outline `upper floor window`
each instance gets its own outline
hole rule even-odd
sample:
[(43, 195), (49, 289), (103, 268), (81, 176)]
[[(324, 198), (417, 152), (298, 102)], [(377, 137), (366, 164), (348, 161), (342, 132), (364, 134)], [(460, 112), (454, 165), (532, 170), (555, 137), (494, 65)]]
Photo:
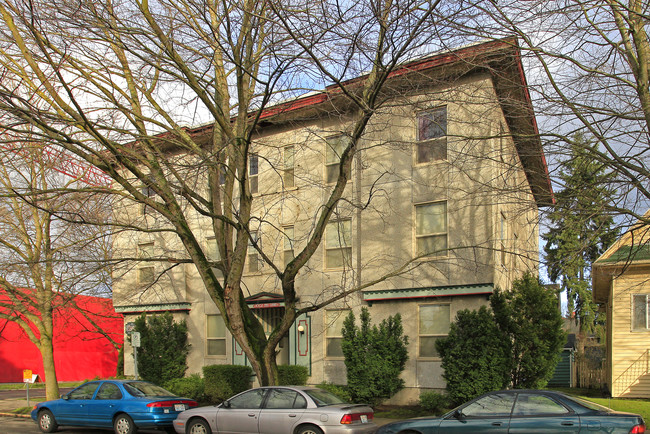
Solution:
[[(137, 279), (139, 284), (150, 284), (154, 282), (155, 278), (154, 268), (151, 262), (143, 261), (137, 270)], [(139, 259), (144, 259), (153, 258), (154, 254), (154, 243), (142, 243), (138, 244), (137, 255)]]
[(250, 154), (249, 157), (249, 179), (250, 189), (252, 194), (258, 193), (258, 175), (259, 169), (258, 164), (259, 160), (257, 154)]
[(293, 246), (294, 232), (294, 226), (284, 226), (283, 254), (284, 266), (286, 267), (289, 262), (294, 259), (294, 250)]
[(352, 249), (351, 246), (351, 220), (340, 220), (338, 221), (329, 222), (326, 228), (325, 239), (325, 268), (342, 268), (346, 265), (350, 265)]
[(211, 238), (207, 238), (207, 252), (206, 250), (207, 259), (211, 261), (220, 261), (221, 259), (220, 251), (219, 251), (216, 238), (214, 237), (209, 237)]
[(226, 356), (226, 328), (222, 315), (206, 315), (206, 328), (207, 326), (206, 335), (206, 354), (209, 356)]
[(416, 246), (416, 256), (423, 256), (427, 255), (434, 256), (443, 256), (447, 254), (448, 242), (447, 213), (447, 201), (438, 202), (419, 205), (415, 206), (416, 222), (415, 226)]
[(325, 157), (326, 175), (326, 183), (330, 184), (335, 183), (338, 178), (341, 157), (347, 146), (347, 136), (342, 135), (327, 138), (326, 143)]
[(248, 272), (259, 272), (259, 255), (258, 251), (255, 247), (256, 244), (258, 249), (261, 249), (261, 241), (259, 237), (259, 231), (251, 231), (250, 235), (251, 235), (248, 241)]
[(349, 309), (340, 309), (338, 310), (329, 310), (325, 311), (325, 324), (326, 346), (326, 357), (344, 357), (342, 349), (342, 333), (343, 323), (350, 311)]
[[(152, 200), (156, 194), (153, 188), (149, 186), (145, 185), (143, 185), (140, 190), (142, 194), (147, 200), (151, 199)], [(152, 214), (153, 210), (152, 208), (145, 203), (143, 203), (141, 209), (141, 214), (144, 215), (148, 215)]]
[(417, 116), (418, 129), (417, 133), (417, 150), (416, 161), (418, 164), (447, 159), (447, 107), (440, 107), (433, 110), (419, 113)]
[(649, 320), (648, 316), (649, 308), (650, 298), (648, 294), (633, 294), (632, 297), (632, 330), (647, 330), (649, 328)]
[(440, 357), (435, 346), (435, 342), (439, 339), (447, 336), (450, 326), (451, 318), (450, 309), (450, 305), (446, 304), (440, 304), (438, 305), (423, 305), (419, 306), (419, 341), (418, 345), (420, 357), (428, 357), (435, 358)]
[(295, 183), (294, 176), (294, 146), (287, 146), (283, 148), (284, 171), (283, 174), (283, 180), (285, 188), (289, 188), (294, 187)]

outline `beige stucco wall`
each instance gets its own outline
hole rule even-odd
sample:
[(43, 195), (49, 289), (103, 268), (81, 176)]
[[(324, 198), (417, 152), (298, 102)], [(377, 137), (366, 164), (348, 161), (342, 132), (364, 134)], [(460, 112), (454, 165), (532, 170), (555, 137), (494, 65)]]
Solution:
[[(297, 278), (296, 283), (302, 305), (318, 302), (344, 288), (376, 278), (411, 260), (415, 253), (414, 213), (416, 204), (447, 200), (449, 254), (432, 261), (422, 261), (419, 267), (373, 286), (373, 290), (488, 283), (507, 289), (513, 280), (527, 270), (536, 270), (538, 253), (537, 210), (489, 77), (476, 75), (443, 87), (422, 90), (420, 94), (396, 98), (374, 117), (367, 130), (345, 197), (339, 206), (338, 217), (352, 219), (352, 266), (343, 270), (324, 270), (324, 248), (317, 252)], [(329, 186), (323, 185), (325, 138), (349, 129), (349, 120), (341, 116), (330, 116), (314, 120), (267, 128), (254, 142), (253, 151), (259, 154), (259, 188), (253, 213), (262, 219), (261, 229), (263, 250), (278, 263), (282, 263), (283, 238), (277, 228), (291, 224), (296, 229), (295, 251), (303, 248), (320, 206), (328, 196)], [(218, 313), (192, 265), (176, 265), (147, 291), (135, 282), (135, 268), (120, 270), (115, 276), (115, 305), (149, 304), (188, 301), (192, 305), (187, 317), (192, 347), (188, 373), (199, 372), (204, 364), (229, 363), (232, 339), (228, 339), (228, 358), (205, 357), (205, 315)], [(401, 313), (406, 334), (410, 337), (410, 358), (403, 376), (408, 388), (395, 399), (402, 401), (416, 401), (420, 388), (444, 388), (439, 360), (417, 360), (417, 314), (419, 304), (450, 303), (453, 318), (458, 310), (477, 307), (488, 302), (485, 296), (457, 296), (437, 299), (374, 303), (371, 309), (372, 321), (379, 321), (391, 314)], [(413, 146), (417, 135), (416, 113), (444, 105), (448, 108), (448, 160), (416, 165)], [(311, 313), (312, 325), (312, 383), (346, 381), (343, 361), (324, 357), (324, 312)], [(134, 237), (126, 233), (115, 239), (114, 250), (135, 255), (138, 243), (151, 242), (170, 255), (182, 253), (182, 247), (173, 236), (152, 235)], [(245, 297), (264, 291), (278, 293), (280, 285), (269, 266), (244, 276)], [(281, 190), (282, 146), (295, 145), (295, 188)], [(188, 208), (189, 223), (204, 244), (210, 235), (210, 223)], [(357, 312), (366, 304), (358, 293), (330, 306), (334, 308), (350, 308)], [(121, 215), (143, 220), (152, 227), (158, 224), (150, 217), (138, 217), (138, 207), (125, 205)], [(502, 232), (507, 252), (505, 256), (500, 253)], [(369, 205), (362, 211), (350, 203)], [(505, 231), (501, 230), (502, 215), (505, 220)], [(199, 174), (196, 188), (202, 188)]]

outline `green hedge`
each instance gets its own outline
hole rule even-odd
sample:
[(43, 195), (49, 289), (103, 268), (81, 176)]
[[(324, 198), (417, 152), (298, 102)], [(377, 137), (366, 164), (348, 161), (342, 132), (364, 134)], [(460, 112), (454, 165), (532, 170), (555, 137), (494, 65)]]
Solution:
[(204, 379), (205, 385), (204, 392), (208, 400), (213, 403), (220, 403), (232, 396), (248, 389), (251, 387), (251, 380), (252, 370), (249, 366), (233, 365), (209, 365), (203, 367)]
[(279, 385), (306, 385), (308, 377), (309, 376), (307, 367), (303, 366), (295, 365), (278, 365), (278, 379)]
[(179, 396), (190, 398), (198, 402), (205, 402), (206, 399), (205, 394), (205, 384), (203, 378), (198, 374), (192, 374), (191, 376), (183, 378), (174, 379), (167, 382), (164, 387), (171, 392)]

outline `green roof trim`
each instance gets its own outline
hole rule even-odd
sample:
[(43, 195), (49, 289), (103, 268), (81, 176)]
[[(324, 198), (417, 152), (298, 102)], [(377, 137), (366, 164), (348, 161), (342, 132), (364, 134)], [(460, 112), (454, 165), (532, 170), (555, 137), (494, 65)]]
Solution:
[(179, 302), (177, 303), (149, 304), (132, 305), (124, 306), (114, 306), (115, 311), (118, 313), (132, 313), (164, 311), (168, 311), (191, 310), (191, 303), (183, 302)]
[(363, 291), (363, 299), (368, 302), (394, 300), (416, 299), (463, 295), (481, 295), (494, 293), (494, 286), (492, 283), (486, 283), (482, 284), (458, 285), (433, 287), (411, 288), (406, 288), (386, 290)]
[(622, 262), (624, 263), (650, 260), (650, 244), (646, 244), (641, 246), (636, 246), (624, 245), (619, 248), (608, 257), (596, 262), (605, 263), (611, 263)]

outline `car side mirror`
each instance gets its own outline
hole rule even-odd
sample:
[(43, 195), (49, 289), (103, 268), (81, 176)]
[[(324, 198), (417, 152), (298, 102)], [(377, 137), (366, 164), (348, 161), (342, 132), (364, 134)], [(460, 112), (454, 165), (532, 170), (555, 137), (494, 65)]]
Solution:
[(228, 401), (230, 400), (225, 400), (222, 404), (224, 408), (230, 408), (231, 406), (230, 402)]
[(456, 410), (453, 415), (453, 417), (459, 420), (463, 420), (465, 416), (462, 412), (461, 410)]
[(61, 395), (61, 399), (66, 400), (70, 399), (69, 398), (68, 394), (63, 394), (65, 395)]

